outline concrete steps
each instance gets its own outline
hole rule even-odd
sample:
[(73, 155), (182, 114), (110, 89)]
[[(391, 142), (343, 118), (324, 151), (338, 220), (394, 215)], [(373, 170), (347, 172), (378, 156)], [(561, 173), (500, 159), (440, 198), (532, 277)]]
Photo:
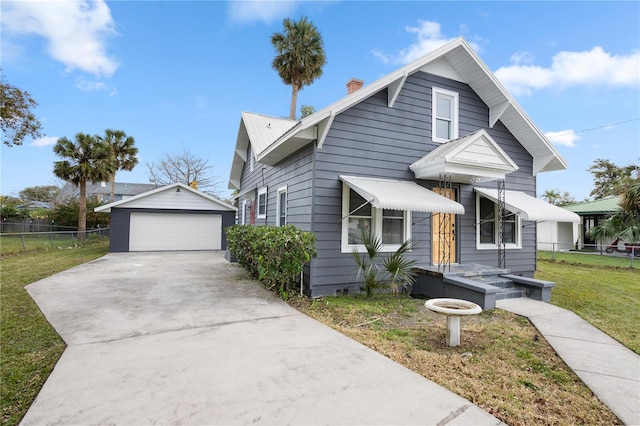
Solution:
[(479, 305), (484, 309), (494, 309), (496, 300), (520, 298), (530, 298), (550, 302), (551, 290), (555, 283), (535, 279), (511, 274), (509, 270), (478, 264), (455, 264), (445, 268), (429, 265), (419, 265), (414, 268), (417, 272), (416, 281), (412, 288), (412, 295), (417, 296), (456, 298), (471, 301)]

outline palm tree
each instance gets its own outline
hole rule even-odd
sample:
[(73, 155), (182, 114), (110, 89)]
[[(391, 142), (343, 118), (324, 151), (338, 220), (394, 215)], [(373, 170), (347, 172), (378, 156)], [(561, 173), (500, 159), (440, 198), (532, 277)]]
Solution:
[(304, 85), (309, 85), (324, 73), (322, 69), (326, 62), (322, 37), (316, 26), (304, 16), (298, 21), (293, 21), (287, 17), (283, 21), (284, 32), (275, 32), (270, 39), (278, 55), (273, 59), (272, 66), (278, 73), (285, 84), (292, 86), (292, 93), (290, 109), (290, 119), (295, 120), (297, 97), (298, 90), (302, 90)]
[(98, 137), (100, 141), (107, 143), (111, 149), (111, 158), (115, 165), (115, 171), (110, 177), (111, 188), (110, 195), (110, 202), (113, 202), (115, 198), (115, 175), (118, 170), (123, 170), (130, 171), (138, 164), (138, 160), (137, 156), (138, 150), (134, 145), (135, 141), (133, 137), (127, 136), (125, 132), (121, 130), (105, 129), (105, 137)]
[(590, 230), (590, 235), (598, 240), (602, 241), (606, 238), (620, 238), (633, 243), (640, 241), (640, 182), (627, 188), (623, 194), (619, 203), (620, 209), (596, 226)]
[(84, 238), (86, 230), (86, 184), (88, 180), (94, 183), (108, 179), (115, 171), (115, 164), (113, 163), (110, 146), (96, 137), (87, 134), (77, 133), (74, 142), (65, 137), (59, 139), (53, 149), (55, 154), (66, 160), (54, 162), (54, 175), (80, 188), (79, 201), (78, 238)]

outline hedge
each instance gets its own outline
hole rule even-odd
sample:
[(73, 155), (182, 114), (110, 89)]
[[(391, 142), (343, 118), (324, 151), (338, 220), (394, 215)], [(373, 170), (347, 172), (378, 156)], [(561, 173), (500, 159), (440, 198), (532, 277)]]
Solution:
[(271, 226), (234, 225), (226, 229), (228, 249), (249, 272), (265, 284), (269, 289), (276, 290), (285, 300), (297, 281), (306, 263), (316, 256), (315, 242), (317, 237), (311, 232), (303, 231), (292, 225), (278, 227)]

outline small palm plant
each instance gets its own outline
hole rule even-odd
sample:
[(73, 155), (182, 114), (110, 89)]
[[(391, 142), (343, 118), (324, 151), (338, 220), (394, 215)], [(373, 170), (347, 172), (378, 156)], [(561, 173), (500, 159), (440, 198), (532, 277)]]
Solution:
[(406, 253), (413, 248), (413, 243), (409, 240), (405, 241), (394, 253), (383, 259), (381, 267), (376, 261), (382, 254), (382, 250), (383, 246), (380, 238), (374, 235), (369, 231), (362, 231), (361, 235), (362, 243), (366, 250), (366, 254), (360, 254), (355, 248), (352, 253), (358, 269), (358, 276), (362, 275), (363, 281), (363, 287), (367, 298), (372, 297), (376, 290), (387, 286), (391, 288), (394, 293), (398, 294), (401, 289), (414, 282), (415, 273), (413, 267), (415, 260), (406, 259)]

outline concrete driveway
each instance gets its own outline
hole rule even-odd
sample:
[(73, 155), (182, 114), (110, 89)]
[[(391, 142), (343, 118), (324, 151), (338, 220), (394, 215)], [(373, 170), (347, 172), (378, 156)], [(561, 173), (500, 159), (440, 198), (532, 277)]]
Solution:
[(22, 423), (26, 425), (45, 424), (166, 424), (179, 425), (226, 424), (501, 424), (498, 420), (469, 402), (358, 343), (291, 308), (248, 277), (240, 266), (226, 262), (221, 252), (165, 252), (161, 253), (115, 253), (29, 285), (27, 289), (68, 346)]

